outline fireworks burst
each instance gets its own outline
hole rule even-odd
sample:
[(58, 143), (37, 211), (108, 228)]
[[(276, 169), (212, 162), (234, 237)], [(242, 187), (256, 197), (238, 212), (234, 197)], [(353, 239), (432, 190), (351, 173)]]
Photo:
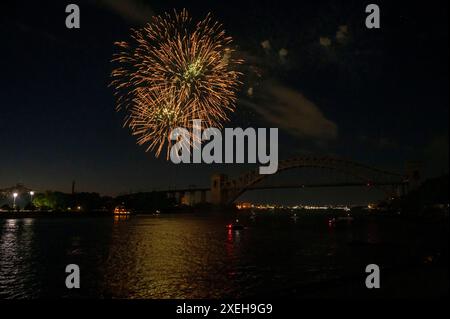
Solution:
[(120, 51), (114, 55), (113, 62), (119, 65), (113, 70), (111, 84), (115, 89), (118, 110), (123, 109), (127, 111), (125, 123), (138, 138), (138, 145), (148, 144), (147, 151), (154, 150), (158, 157), (166, 144), (168, 155), (171, 143), (169, 136), (171, 131), (177, 127), (192, 128), (192, 119), (201, 119), (205, 127), (221, 127), (228, 118), (227, 114), (235, 110), (236, 92), (240, 84), (238, 78), (240, 74), (235, 68), (243, 61), (233, 58), (232, 39), (226, 35), (219, 23), (213, 21), (208, 13), (205, 19), (195, 24), (185, 9), (181, 13), (167, 14), (156, 17), (141, 30), (133, 30), (132, 41), (116, 43)]

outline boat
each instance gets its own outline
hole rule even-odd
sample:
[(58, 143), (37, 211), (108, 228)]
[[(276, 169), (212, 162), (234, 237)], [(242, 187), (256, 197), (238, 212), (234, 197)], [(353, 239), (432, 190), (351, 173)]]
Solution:
[(114, 211), (114, 215), (130, 215), (131, 213), (129, 209), (128, 209), (123, 205), (119, 205), (115, 207)]
[(239, 230), (243, 230), (244, 228), (245, 227), (241, 224), (240, 224), (238, 219), (236, 219), (235, 223), (231, 223), (226, 226), (228, 230), (239, 231)]

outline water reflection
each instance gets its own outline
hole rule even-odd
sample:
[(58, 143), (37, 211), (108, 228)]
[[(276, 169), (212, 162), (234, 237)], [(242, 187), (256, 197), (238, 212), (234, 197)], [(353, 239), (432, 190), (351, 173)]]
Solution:
[[(362, 265), (372, 262), (374, 257), (387, 263), (400, 261), (408, 256), (408, 249), (387, 250), (363, 243), (377, 243), (413, 237), (399, 235), (406, 227), (382, 227), (376, 223), (368, 223), (354, 227), (329, 227), (325, 217), (299, 217), (300, 222), (295, 223), (289, 214), (282, 215), (272, 214), (260, 215), (251, 223), (251, 216), (239, 216), (244, 225), (251, 225), (243, 230), (226, 229), (229, 222), (229, 216), (182, 215), (170, 216), (124, 216), (97, 218), (0, 219), (0, 297), (79, 297), (134, 298), (210, 298), (243, 297), (263, 294), (269, 295), (314, 282), (329, 280), (359, 270)], [(70, 263), (79, 264), (82, 272), (81, 290), (69, 291), (64, 287), (65, 266)]]
[(128, 215), (114, 215), (114, 223), (117, 224), (121, 222), (126, 221), (130, 219), (130, 216)]
[[(1, 233), (0, 246), (0, 296), (5, 298), (5, 292), (12, 291), (12, 294), (7, 294), (6, 297), (17, 298), (34, 296), (39, 290), (38, 286), (39, 282), (36, 272), (33, 245), (34, 232), (33, 227), (34, 219), (8, 219), (4, 221)], [(26, 273), (26, 277), (21, 275)]]
[[(150, 217), (131, 217), (128, 223), (118, 225), (115, 220), (111, 235), (111, 242), (105, 269), (104, 283), (106, 290), (118, 297), (179, 298), (190, 296), (198, 298), (211, 296), (211, 277), (219, 280), (223, 273), (223, 262), (220, 235), (224, 231), (219, 232), (215, 224), (211, 225), (202, 220), (194, 220), (184, 219), (182, 223), (179, 218), (171, 218), (165, 219)], [(225, 279), (221, 284), (226, 285)]]

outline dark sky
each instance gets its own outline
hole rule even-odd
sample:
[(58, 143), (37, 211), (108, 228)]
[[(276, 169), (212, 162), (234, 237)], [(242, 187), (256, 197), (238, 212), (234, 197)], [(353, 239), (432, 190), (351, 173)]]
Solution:
[[(108, 84), (115, 41), (129, 40), (129, 28), (142, 26), (152, 15), (186, 7), (194, 18), (201, 19), (210, 11), (233, 38), (239, 55), (247, 61), (243, 67), (244, 77), (236, 112), (227, 126), (280, 127), (280, 159), (305, 154), (317, 154), (343, 157), (378, 167), (402, 171), (407, 160), (422, 160), (426, 177), (448, 172), (448, 1), (375, 1), (381, 7), (381, 30), (367, 30), (365, 26), (365, 1), (295, 1), (296, 5), (281, 1), (143, 1), (95, 1), (73, 1), (81, 8), (81, 30), (70, 30), (65, 27), (65, 1), (15, 1), (2, 5), (0, 25), (1, 47), (0, 108), (0, 189), (20, 182), (37, 190), (51, 189), (69, 191), (72, 180), (76, 180), (79, 191), (94, 191), (112, 195), (124, 192), (190, 185), (208, 185), (210, 173), (220, 171), (235, 175), (247, 168), (237, 165), (176, 165), (154, 157), (136, 144), (128, 129), (122, 128), (123, 114), (114, 112), (115, 102)], [(325, 203), (353, 197), (360, 201), (376, 196), (360, 190), (326, 190), (318, 193), (306, 192), (301, 196), (304, 201), (321, 198)], [(254, 200), (298, 202), (297, 193), (290, 192), (255, 192), (247, 197)], [(280, 58), (280, 49), (287, 53), (286, 58)], [(263, 41), (270, 44), (270, 49), (263, 49)], [(254, 93), (251, 97), (247, 92), (251, 87)]]

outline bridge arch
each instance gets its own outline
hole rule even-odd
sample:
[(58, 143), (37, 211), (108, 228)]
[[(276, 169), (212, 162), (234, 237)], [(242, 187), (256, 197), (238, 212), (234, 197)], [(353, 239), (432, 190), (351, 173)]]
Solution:
[[(302, 168), (313, 168), (334, 170), (353, 177), (368, 185), (380, 188), (386, 191), (382, 186), (393, 185), (407, 185), (408, 181), (408, 177), (404, 175), (379, 169), (349, 160), (339, 158), (307, 156), (308, 157), (299, 157), (281, 161), (279, 162), (277, 174), (286, 170)], [(231, 204), (240, 196), (255, 185), (272, 175), (261, 175), (257, 169), (245, 173), (234, 179), (230, 180), (224, 180), (219, 183), (219, 189), (214, 189), (216, 183), (212, 185), (212, 191), (218, 193), (216, 195), (221, 203)]]

